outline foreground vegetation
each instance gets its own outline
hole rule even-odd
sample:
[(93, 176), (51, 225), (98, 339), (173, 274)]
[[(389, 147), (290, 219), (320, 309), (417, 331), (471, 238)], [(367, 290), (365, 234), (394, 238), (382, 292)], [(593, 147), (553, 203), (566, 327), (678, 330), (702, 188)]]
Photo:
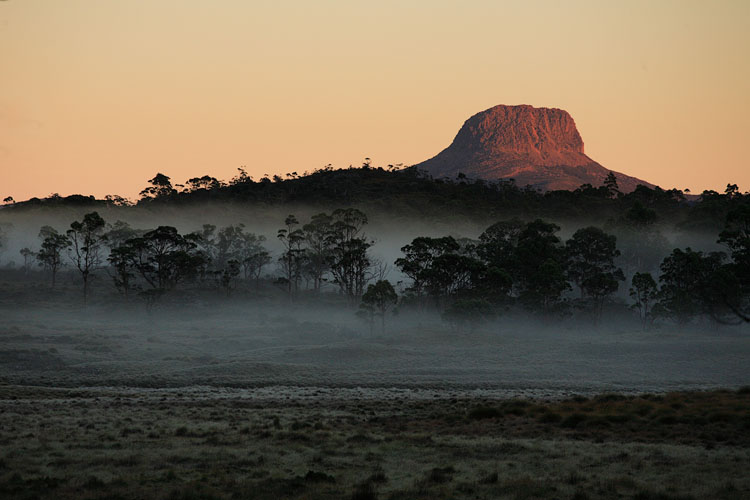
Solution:
[(750, 495), (750, 481), (746, 473), (750, 460), (750, 390), (632, 396), (606, 395), (558, 400), (397, 399), (385, 400), (249, 398), (242, 391), (210, 390), (179, 390), (50, 389), (0, 385), (0, 495), (4, 498), (154, 498), (177, 499), (210, 498), (342, 498), (346, 499), (483, 498), (529, 499), (534, 498), (741, 499)]

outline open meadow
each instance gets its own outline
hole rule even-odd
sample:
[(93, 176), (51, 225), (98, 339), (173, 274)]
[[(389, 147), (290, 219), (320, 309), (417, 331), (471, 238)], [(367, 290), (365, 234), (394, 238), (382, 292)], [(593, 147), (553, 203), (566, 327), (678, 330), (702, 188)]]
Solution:
[(17, 307), (7, 307), (0, 333), (0, 495), (4, 498), (343, 498), (347, 499), (482, 498), (619, 498), (662, 499), (747, 498), (750, 493), (750, 391), (747, 387), (750, 344), (744, 327), (637, 330), (580, 327), (579, 323), (539, 323), (509, 319), (470, 330), (455, 330), (428, 316), (408, 316), (392, 321), (385, 333), (372, 333), (344, 309), (296, 306), (293, 315), (283, 308), (194, 301), (191, 308), (166, 305), (147, 310), (140, 304), (76, 308), (50, 300), (44, 307), (23, 308), (23, 291), (16, 291)]

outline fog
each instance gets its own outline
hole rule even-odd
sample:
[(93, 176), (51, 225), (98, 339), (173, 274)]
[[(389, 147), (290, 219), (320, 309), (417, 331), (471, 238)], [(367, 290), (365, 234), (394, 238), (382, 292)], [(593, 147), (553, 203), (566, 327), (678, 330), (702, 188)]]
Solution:
[[(121, 219), (137, 229), (151, 229), (159, 225), (173, 225), (182, 233), (198, 230), (206, 223), (219, 227), (242, 223), (246, 231), (265, 236), (272, 261), (265, 269), (260, 284), (240, 283), (228, 294), (211, 287), (182, 286), (150, 306), (134, 296), (125, 301), (113, 286), (109, 270), (97, 269), (87, 305), (80, 298), (80, 278), (68, 265), (54, 289), (48, 286), (46, 274), (36, 266), (27, 270), (6, 267), (22, 247), (39, 248), (38, 228), (48, 224), (62, 232), (88, 210), (56, 210), (0, 211), (0, 220), (5, 224), (6, 246), (0, 259), (6, 264), (0, 296), (0, 378), (4, 383), (78, 386), (188, 387), (206, 385), (254, 389), (261, 387), (339, 388), (383, 395), (382, 391), (414, 395), (433, 390), (554, 397), (576, 393), (665, 391), (739, 386), (748, 382), (745, 361), (750, 358), (747, 326), (725, 326), (704, 318), (686, 325), (656, 324), (645, 331), (626, 305), (629, 282), (622, 283), (598, 323), (585, 314), (574, 313), (552, 318), (504, 307), (495, 318), (475, 324), (447, 324), (435, 308), (400, 305), (387, 313), (382, 329), (379, 319), (370, 324), (356, 316), (357, 306), (347, 301), (330, 281), (317, 293), (303, 285), (293, 298), (272, 281), (279, 273), (277, 258), (284, 248), (275, 235), (287, 215), (295, 214), (302, 223), (325, 209), (302, 207), (251, 209), (237, 204), (181, 207), (106, 209), (99, 212), (109, 224)], [(387, 213), (369, 210), (365, 235), (375, 243), (369, 250), (371, 258), (386, 265), (380, 276), (393, 283), (402, 296), (409, 282), (393, 263), (402, 254), (400, 249), (417, 236), (451, 236), (476, 239), (491, 221), (398, 219)], [(669, 246), (686, 244), (705, 249), (716, 249), (715, 237), (674, 231), (663, 235)], [(586, 222), (561, 222), (560, 238), (564, 241)]]
[[(337, 207), (322, 206), (317, 208), (307, 206), (261, 207), (228, 203), (179, 206), (166, 205), (155, 207), (66, 208), (19, 210), (0, 210), (0, 226), (6, 234), (7, 245), (0, 254), (0, 264), (19, 260), (18, 251), (25, 247), (34, 248), (39, 246), (39, 229), (46, 224), (63, 233), (69, 228), (72, 221), (81, 219), (85, 213), (95, 210), (109, 223), (120, 221), (126, 222), (134, 229), (152, 229), (161, 225), (174, 226), (182, 233), (197, 231), (206, 223), (220, 227), (244, 223), (246, 231), (266, 236), (269, 249), (276, 251), (281, 248), (276, 236), (286, 216), (294, 214), (301, 222), (320, 212), (329, 212)], [(432, 222), (427, 213), (424, 221), (408, 218), (394, 217), (392, 213), (375, 211), (368, 207), (361, 207), (370, 219), (365, 232), (375, 242), (374, 253), (382, 252), (379, 257), (387, 258), (391, 262), (400, 255), (399, 249), (418, 235), (439, 236), (450, 234), (461, 237), (477, 237), (493, 220), (474, 220), (458, 217), (448, 220), (437, 218)]]
[(615, 324), (593, 329), (573, 321), (553, 323), (507, 318), (470, 331), (457, 331), (445, 326), (436, 315), (405, 314), (388, 318), (385, 332), (370, 332), (348, 308), (322, 305), (221, 304), (195, 299), (188, 305), (168, 304), (147, 312), (138, 306), (38, 307), (15, 307), (5, 311), (0, 336), (0, 377), (5, 383), (77, 386), (179, 387), (205, 385), (249, 388), (275, 386), (391, 388), (494, 391), (549, 397), (607, 391), (645, 392), (739, 386), (747, 383), (746, 361), (750, 356), (747, 331), (736, 328), (692, 328), (643, 332)]

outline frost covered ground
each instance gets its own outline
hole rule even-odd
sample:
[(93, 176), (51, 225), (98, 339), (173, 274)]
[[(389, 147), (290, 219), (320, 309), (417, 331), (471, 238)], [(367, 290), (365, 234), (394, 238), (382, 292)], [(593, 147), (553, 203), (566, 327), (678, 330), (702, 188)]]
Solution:
[(506, 321), (469, 331), (454, 331), (433, 318), (392, 319), (385, 332), (372, 334), (347, 311), (216, 310), (208, 307), (176, 310), (23, 308), (5, 309), (0, 327), (0, 498), (80, 499), (313, 498), (366, 500), (431, 498), (512, 499), (546, 498), (737, 499), (750, 497), (750, 376), (750, 332), (745, 328), (715, 328), (710, 325), (642, 331), (630, 328)]
[(351, 311), (289, 315), (259, 311), (146, 312), (140, 309), (110, 313), (100, 310), (78, 315), (75, 311), (18, 311), (7, 314), (0, 326), (0, 380), (7, 383), (64, 386), (129, 386), (136, 387), (213, 386), (244, 388), (285, 386), (256, 392), (257, 398), (298, 391), (301, 398), (311, 394), (323, 397), (333, 388), (347, 388), (351, 397), (367, 397), (366, 387), (378, 397), (408, 394), (412, 397), (432, 397), (434, 391), (472, 395), (557, 397), (573, 393), (586, 394), (615, 391), (628, 393), (739, 387), (750, 383), (750, 327), (694, 326), (680, 330), (673, 326), (647, 331), (568, 324), (522, 324), (509, 321), (468, 331), (454, 331), (437, 321), (426, 319), (392, 320), (384, 333), (370, 334), (367, 328), (351, 319)]

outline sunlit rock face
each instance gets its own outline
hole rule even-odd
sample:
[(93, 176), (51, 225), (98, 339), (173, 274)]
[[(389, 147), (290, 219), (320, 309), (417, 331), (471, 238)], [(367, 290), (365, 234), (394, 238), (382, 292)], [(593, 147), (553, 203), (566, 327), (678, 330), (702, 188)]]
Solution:
[[(570, 114), (563, 110), (552, 108), (538, 108), (528, 105), (509, 106), (499, 105), (470, 117), (461, 128), (450, 146), (434, 157), (417, 165), (419, 169), (425, 170), (434, 177), (446, 177), (455, 178), (460, 172), (471, 178), (491, 180), (513, 178), (519, 186), (531, 185), (545, 190), (575, 189), (585, 183), (600, 186), (610, 171), (585, 155), (583, 141)], [(615, 171), (621, 191), (626, 192), (633, 191), (638, 184), (654, 185)]]

